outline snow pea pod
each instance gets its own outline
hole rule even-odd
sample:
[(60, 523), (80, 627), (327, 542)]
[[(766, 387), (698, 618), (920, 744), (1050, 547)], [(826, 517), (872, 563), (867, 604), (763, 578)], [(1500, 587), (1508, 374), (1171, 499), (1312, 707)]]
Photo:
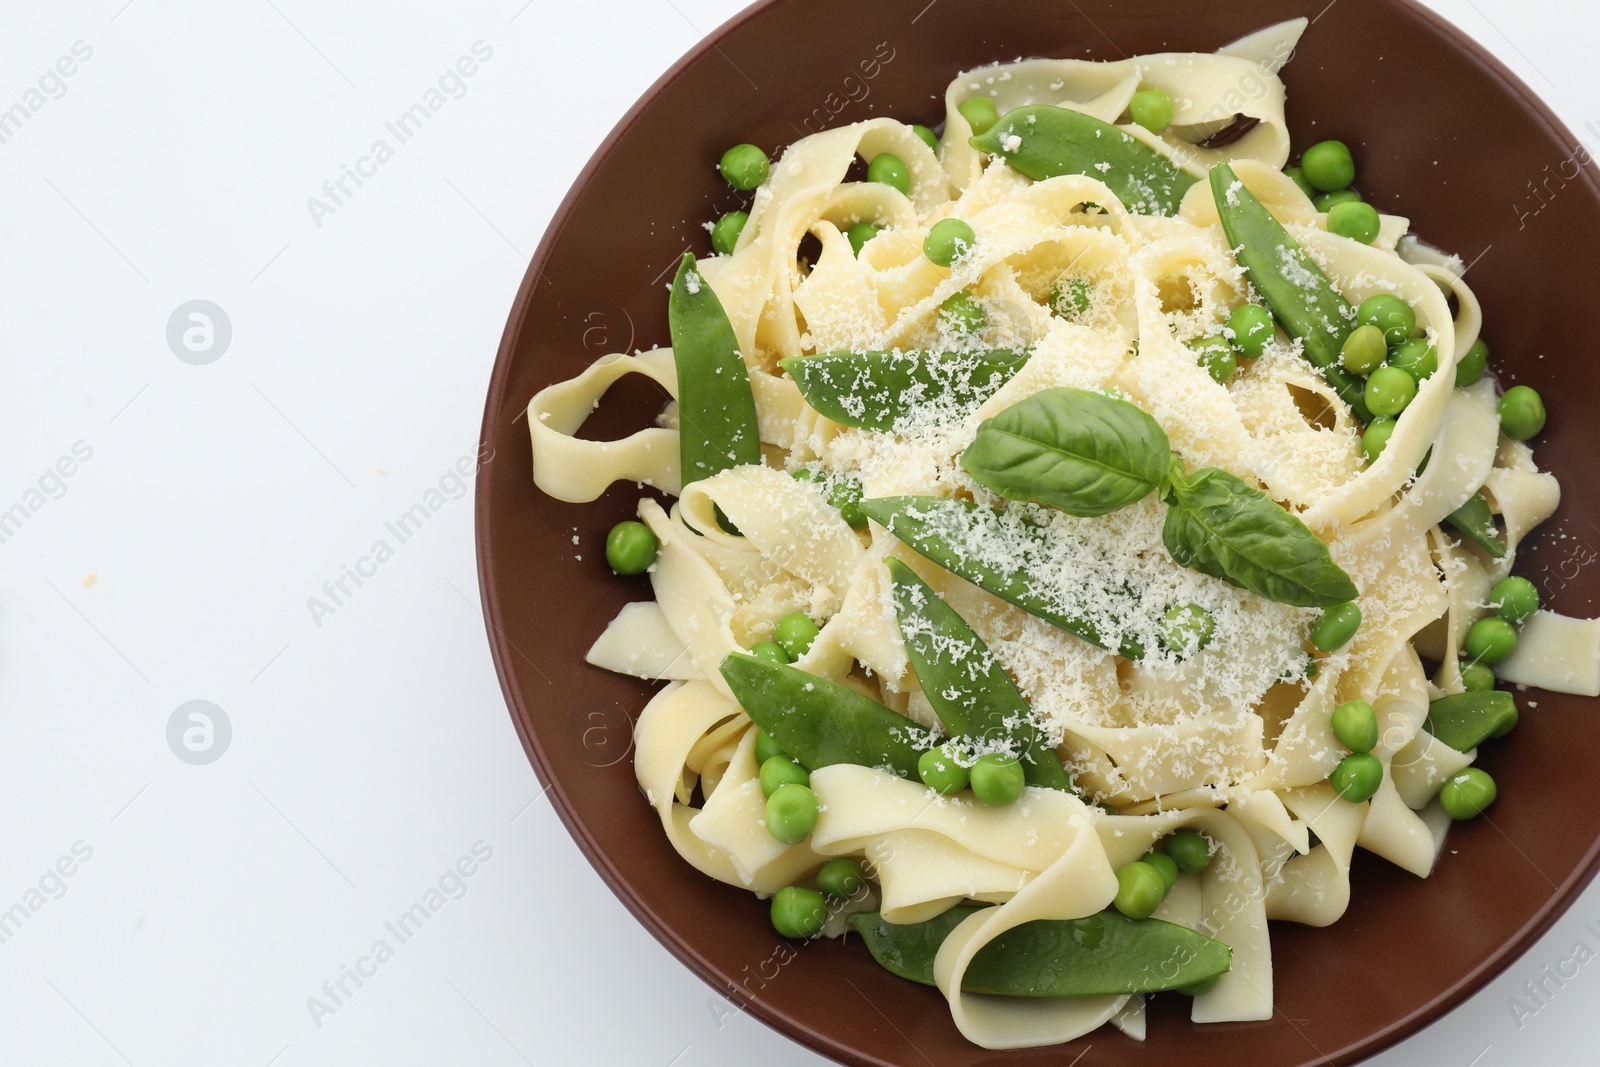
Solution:
[(1458, 532), (1498, 560), (1505, 555), (1506, 548), (1497, 528), (1485, 496), (1480, 489), (1459, 508), (1446, 517), (1446, 521)]
[(1504, 736), (1514, 728), (1519, 718), (1514, 698), (1511, 693), (1495, 690), (1461, 692), (1431, 701), (1424, 725), (1429, 733), (1451, 747), (1462, 752), (1470, 751), (1489, 739)]
[(1035, 181), (1066, 175), (1084, 175), (1105, 183), (1130, 212), (1168, 216), (1175, 215), (1187, 190), (1198, 180), (1144, 142), (1117, 127), (1077, 111), (1048, 105), (1030, 105), (1011, 110), (986, 132), (969, 140), (974, 147), (1005, 160), (1012, 169)]
[(697, 271), (694, 255), (685, 253), (674, 280), (668, 306), (669, 328), (677, 373), (681, 475), (684, 486), (732, 467), (762, 462), (756, 408), (747, 371), (732, 325), (712, 288)]
[(888, 433), (894, 431), (897, 423), (917, 409), (935, 404), (955, 415), (959, 411), (976, 408), (1001, 388), (1028, 361), (1031, 351), (994, 350), (976, 353), (913, 351), (835, 352), (808, 357), (790, 357), (780, 361), (810, 406), (829, 419), (842, 425)]
[(719, 668), (747, 716), (771, 736), (780, 748), (810, 771), (838, 763), (884, 768), (903, 778), (918, 781), (917, 765), (920, 754), (934, 738), (916, 722), (840, 684), (795, 668), (739, 653), (729, 653)]
[[(1015, 540), (1019, 565), (1003, 568), (978, 559), (964, 547), (978, 534), (1002, 533), (999, 529), (982, 529), (992, 522), (997, 527), (1001, 520), (996, 512), (972, 502), (929, 496), (902, 496), (862, 500), (861, 511), (920, 554), (954, 574), (1036, 616), (1101, 647), (1108, 647), (1093, 623), (1035, 588), (1027, 561), (1031, 555), (1042, 565), (1047, 556), (1048, 530), (1019, 521), (1003, 530), (1003, 535)], [(1126, 637), (1115, 651), (1128, 658), (1139, 659), (1145, 654), (1141, 643)], [(1116, 590), (1109, 595), (1127, 601), (1116, 613), (1125, 618), (1140, 610), (1138, 599)]]
[(1339, 361), (1344, 341), (1357, 325), (1355, 310), (1304, 250), (1238, 178), (1228, 163), (1218, 163), (1210, 170), (1210, 184), (1224, 232), (1240, 266), (1286, 332), (1302, 341), (1304, 353), (1364, 425), (1373, 419), (1362, 397), (1363, 381), (1343, 368)]
[[(962, 987), (965, 992), (1027, 997), (1117, 995), (1154, 992), (1194, 985), (1224, 974), (1231, 968), (1231, 949), (1225, 944), (1176, 924), (1154, 919), (1132, 920), (1112, 910), (1077, 919), (1029, 921), (1004, 933), (978, 950), (964, 974)], [(876, 911), (851, 914), (847, 922), (863, 938), (875, 960), (894, 975), (927, 985), (934, 985), (934, 960), (941, 944), (954, 928), (981, 908), (959, 905), (922, 924), (887, 924)]]
[(887, 561), (899, 626), (916, 677), (943, 725), (952, 736), (1013, 740), (1020, 752), (1025, 779), (1030, 784), (1072, 792), (1072, 784), (1055, 751), (1044, 741), (1027, 701), (981, 638), (904, 562), (890, 557)]

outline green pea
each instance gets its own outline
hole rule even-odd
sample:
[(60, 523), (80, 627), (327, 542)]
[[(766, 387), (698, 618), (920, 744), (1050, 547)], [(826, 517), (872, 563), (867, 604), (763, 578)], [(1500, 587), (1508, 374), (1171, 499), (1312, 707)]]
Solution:
[(1174, 113), (1173, 102), (1169, 94), (1159, 88), (1151, 88), (1134, 93), (1128, 105), (1129, 115), (1133, 122), (1153, 133), (1160, 133), (1171, 124)]
[(932, 129), (924, 125), (914, 124), (910, 128), (930, 149), (936, 152), (939, 147), (939, 137)]
[(941, 303), (938, 315), (941, 322), (945, 327), (959, 334), (970, 334), (982, 328), (987, 322), (987, 311), (971, 292), (963, 289), (953, 294)]
[(610, 567), (617, 575), (635, 575), (644, 573), (655, 561), (660, 543), (651, 530), (642, 522), (628, 520), (616, 524), (608, 533), (605, 543), (605, 556)]
[(1329, 776), (1329, 783), (1342, 798), (1351, 803), (1359, 803), (1371, 799), (1379, 789), (1383, 776), (1383, 765), (1378, 758), (1367, 753), (1354, 753), (1344, 758)]
[(846, 230), (845, 235), (850, 244), (855, 255), (859, 256), (863, 246), (881, 232), (881, 227), (873, 223), (863, 222), (852, 225)]
[(867, 171), (867, 181), (889, 185), (902, 193), (909, 193), (910, 177), (907, 167), (899, 157), (891, 153), (883, 153), (876, 156), (869, 164)]
[[(1346, 201), (1329, 207), (1327, 225), (1329, 232), (1352, 239), (1364, 244), (1369, 244), (1378, 236), (1380, 229), (1379, 213), (1371, 205), (1358, 201)], [(1328, 194), (1334, 196), (1341, 194)]]
[(782, 665), (790, 663), (791, 659), (781, 646), (772, 641), (760, 641), (750, 647), (750, 654), (766, 661)]
[(1419, 337), (1406, 340), (1394, 348), (1389, 357), (1390, 366), (1397, 367), (1412, 375), (1419, 383), (1437, 371), (1438, 365), (1436, 348), (1424, 338)]
[(929, 230), (923, 242), (924, 255), (932, 262), (941, 267), (949, 267), (968, 252), (976, 242), (975, 232), (966, 221), (956, 218), (948, 218), (935, 223)]
[(793, 660), (798, 660), (808, 651), (819, 632), (818, 626), (806, 615), (795, 611), (785, 616), (778, 621), (775, 628), (775, 640)]
[(948, 743), (923, 753), (918, 760), (918, 773), (924, 784), (942, 795), (953, 795), (967, 788), (970, 782), (969, 770), (960, 764), (952, 747)]
[(1480, 337), (1461, 357), (1456, 366), (1456, 385), (1460, 387), (1472, 385), (1481, 378), (1487, 369), (1488, 350), (1486, 345)]
[(1261, 356), (1267, 344), (1273, 340), (1275, 334), (1273, 317), (1266, 308), (1258, 304), (1246, 303), (1234, 309), (1230, 314), (1225, 327), (1225, 336), (1231, 335), (1231, 343), (1241, 356), (1253, 359)]
[(1518, 385), (1508, 390), (1500, 399), (1497, 406), (1502, 433), (1513, 440), (1526, 441), (1539, 433), (1546, 424), (1546, 410), (1540, 394), (1530, 387)]
[(807, 939), (817, 936), (825, 925), (828, 915), (827, 903), (821, 892), (803, 887), (791, 886), (780, 889), (772, 898), (770, 908), (771, 921), (774, 928), (781, 936), (798, 939)]
[(1203, 367), (1218, 384), (1226, 384), (1237, 370), (1237, 362), (1232, 347), (1226, 338), (1220, 334), (1214, 334), (1189, 343), (1189, 347), (1197, 353), (1197, 364)]
[(1363, 390), (1363, 398), (1368, 408), (1375, 415), (1396, 417), (1407, 407), (1417, 393), (1417, 382), (1413, 375), (1402, 369), (1386, 365), (1375, 369), (1367, 380)]
[(979, 757), (969, 771), (972, 790), (977, 799), (989, 805), (1002, 806), (1015, 802), (1022, 794), (1025, 784), (1025, 773), (1018, 759), (998, 753), (988, 753)]
[(1365, 700), (1350, 700), (1342, 703), (1335, 708), (1331, 717), (1331, 726), (1338, 740), (1354, 753), (1368, 753), (1377, 745), (1379, 738), (1379, 724), (1374, 708)]
[(1194, 829), (1185, 827), (1175, 831), (1165, 839), (1163, 847), (1165, 853), (1173, 859), (1181, 872), (1194, 874), (1203, 871), (1211, 861), (1211, 842), (1204, 834)]
[(1361, 439), (1361, 446), (1368, 464), (1375, 463), (1382, 453), (1397, 427), (1396, 419), (1388, 417), (1375, 417), (1363, 432)]
[(1391, 345), (1396, 345), (1409, 338), (1416, 325), (1415, 312), (1403, 299), (1388, 293), (1380, 293), (1366, 299), (1357, 307), (1357, 322), (1374, 325), (1384, 333), (1386, 342)]
[(1295, 183), (1308, 198), (1315, 198), (1318, 194), (1317, 190), (1305, 179), (1302, 168), (1298, 166), (1284, 168), (1283, 173)]
[(764, 729), (758, 728), (754, 745), (754, 755), (758, 765), (764, 764), (767, 760), (777, 756), (783, 756), (787, 755), (772, 737)]
[(1074, 319), (1086, 312), (1091, 305), (1092, 283), (1082, 278), (1068, 279), (1064, 284), (1058, 283), (1052, 290), (1048, 298), (1048, 304), (1053, 314), (1069, 319)]
[(1146, 919), (1160, 906), (1168, 888), (1159, 870), (1142, 861), (1136, 861), (1123, 866), (1116, 873), (1118, 888), (1113, 904), (1117, 911), (1132, 919)]
[(741, 232), (748, 221), (748, 213), (743, 211), (732, 211), (723, 215), (713, 226), (711, 232), (711, 244), (716, 253), (724, 255), (731, 254), (734, 250)]
[(957, 110), (966, 120), (971, 127), (974, 135), (981, 135), (989, 131), (999, 120), (999, 115), (993, 99), (985, 96), (971, 98), (959, 104)]
[(1495, 616), (1478, 619), (1469, 629), (1465, 641), (1465, 648), (1471, 661), (1492, 665), (1504, 660), (1514, 652), (1518, 643), (1517, 632), (1510, 622)]
[(867, 877), (863, 865), (854, 859), (842, 857), (828, 860), (817, 872), (816, 881), (818, 888), (827, 896), (839, 899), (848, 899), (854, 897), (866, 883)]
[(1497, 616), (1511, 623), (1519, 622), (1535, 613), (1540, 607), (1539, 593), (1531, 581), (1519, 576), (1510, 576), (1497, 583), (1490, 591), (1489, 602)]
[(1171, 889), (1175, 884), (1179, 872), (1175, 861), (1164, 852), (1151, 851), (1142, 856), (1140, 862), (1152, 867), (1160, 873), (1167, 890)]
[(1162, 626), (1162, 642), (1172, 651), (1182, 653), (1197, 652), (1207, 646), (1214, 635), (1215, 621), (1210, 612), (1197, 604), (1185, 604), (1168, 609), (1163, 615)]
[(1494, 690), (1497, 680), (1492, 668), (1482, 663), (1470, 663), (1459, 666), (1458, 670), (1464, 690), (1471, 692)]
[(1330, 652), (1342, 647), (1350, 641), (1360, 627), (1362, 616), (1359, 606), (1353, 602), (1348, 602), (1326, 609), (1311, 631), (1310, 638), (1313, 645), (1319, 651)]
[(1316, 209), (1320, 212), (1331, 214), (1334, 208), (1347, 203), (1362, 203), (1360, 194), (1353, 190), (1344, 189), (1338, 191), (1321, 194), (1315, 197), (1313, 202)]
[(737, 190), (750, 191), (759, 187), (767, 177), (770, 165), (767, 155), (757, 146), (747, 143), (732, 146), (722, 155), (719, 165), (719, 170), (726, 181)]
[(809, 786), (809, 774), (806, 769), (791, 757), (784, 755), (772, 756), (760, 765), (759, 779), (763, 795), (770, 798), (783, 785), (794, 785)]
[(805, 784), (782, 784), (768, 797), (765, 810), (766, 827), (772, 836), (785, 844), (796, 844), (805, 839), (814, 829), (819, 817), (819, 806), (816, 794)]
[(1487, 772), (1475, 767), (1469, 767), (1450, 778), (1443, 786), (1438, 795), (1441, 806), (1452, 819), (1459, 820), (1474, 818), (1488, 808), (1496, 800), (1497, 788), (1493, 779)]
[(1384, 362), (1387, 355), (1387, 345), (1385, 336), (1379, 328), (1369, 323), (1358, 327), (1347, 336), (1341, 348), (1340, 362), (1348, 370), (1356, 374), (1369, 374)]
[(829, 496), (829, 502), (840, 511), (841, 515), (850, 527), (857, 530), (866, 529), (868, 524), (867, 517), (861, 509), (860, 505), (865, 496), (862, 485), (853, 478), (839, 477), (833, 481)]
[(1301, 166), (1306, 180), (1319, 191), (1328, 192), (1344, 189), (1354, 181), (1355, 169), (1350, 150), (1343, 142), (1336, 140), (1326, 140), (1310, 146), (1302, 153)]

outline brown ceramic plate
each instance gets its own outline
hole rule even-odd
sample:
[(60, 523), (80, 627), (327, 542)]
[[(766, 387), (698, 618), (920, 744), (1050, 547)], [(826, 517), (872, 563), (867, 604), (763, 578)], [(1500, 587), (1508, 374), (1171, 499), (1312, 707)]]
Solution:
[[(523, 409), (536, 389), (575, 374), (600, 353), (667, 342), (665, 282), (684, 249), (709, 253), (703, 222), (738, 204), (712, 165), (726, 146), (748, 140), (774, 149), (818, 128), (885, 114), (933, 124), (942, 118), (942, 90), (959, 70), (1020, 56), (1113, 58), (1164, 50), (1209, 50), (1267, 24), (1323, 8), (1266, 0), (1175, 6), (1168, 0), (1010, 0), (1006, 3), (861, 4), (850, 0), (770, 0), (740, 14), (678, 63), (632, 109), (602, 145), (560, 207), (520, 287), (494, 370), (481, 434), (497, 458), (479, 476), (476, 517), (481, 588), (500, 680), (527, 753), (569, 829), (606, 882), (646, 927), (699, 976), (787, 1035), (847, 1064), (1064, 1064), (1077, 1048), (991, 1053), (964, 1042), (937, 992), (888, 976), (857, 944), (821, 943), (790, 953), (751, 894), (709, 881), (677, 857), (633, 782), (628, 731), (653, 687), (585, 666), (583, 652), (624, 602), (650, 596), (643, 579), (614, 579), (599, 557), (604, 531), (632, 513), (638, 493), (630, 485), (589, 506), (557, 503), (534, 490)], [(1420, 236), (1467, 259), (1500, 375), (1542, 390), (1552, 414), (1537, 455), (1562, 478), (1564, 503), (1520, 564), (1557, 611), (1593, 615), (1600, 472), (1583, 428), (1600, 386), (1587, 317), (1590, 243), (1600, 231), (1600, 196), (1591, 175), (1568, 163), (1535, 201), (1528, 190), (1579, 143), (1520, 81), (1457, 30), (1412, 2), (1342, 0), (1323, 11), (1285, 72), (1295, 145), (1338, 136), (1355, 150), (1361, 188), (1383, 208), (1411, 217)], [(1600, 814), (1590, 784), (1595, 706), (1580, 698), (1533, 692), (1539, 708), (1481, 760), (1502, 786), (1502, 799), (1484, 819), (1457, 827), (1436, 873), (1425, 882), (1368, 855), (1355, 864), (1351, 908), (1333, 930), (1274, 924), (1277, 1015), (1271, 1022), (1191, 1026), (1179, 997), (1156, 997), (1145, 1045), (1107, 1030), (1094, 1034), (1096, 1064), (1346, 1064), (1372, 1054), (1443, 1015), (1523, 952), (1587, 884), (1600, 860)], [(584, 432), (617, 437), (653, 419), (663, 396), (632, 379), (617, 388)]]

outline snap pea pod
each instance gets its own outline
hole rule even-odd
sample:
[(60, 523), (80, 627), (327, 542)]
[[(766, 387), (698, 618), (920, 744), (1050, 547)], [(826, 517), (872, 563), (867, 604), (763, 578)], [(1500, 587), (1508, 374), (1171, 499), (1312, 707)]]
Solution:
[(1506, 548), (1497, 528), (1485, 496), (1480, 489), (1459, 508), (1446, 517), (1446, 521), (1458, 532), (1497, 559), (1505, 556)]
[(1240, 266), (1286, 332), (1302, 341), (1305, 358), (1322, 372), (1325, 379), (1364, 425), (1373, 418), (1362, 397), (1363, 381), (1340, 366), (1343, 341), (1357, 325), (1355, 311), (1319, 267), (1239, 179), (1227, 163), (1217, 163), (1210, 171), (1211, 187), (1224, 232)]
[[(902, 496), (863, 500), (860, 505), (863, 514), (882, 525), (903, 542), (928, 559), (973, 584), (1054, 625), (1099, 646), (1108, 647), (1094, 624), (1036, 591), (1027, 566), (1003, 570), (975, 558), (961, 546), (990, 511), (972, 502), (929, 496)], [(1019, 522), (1011, 534), (1034, 543), (1018, 545), (1023, 557), (1031, 546), (1043, 557), (1048, 531)], [(1145, 653), (1141, 643), (1126, 637), (1115, 651), (1130, 659), (1141, 659)], [(1127, 595), (1125, 616), (1140, 609), (1137, 599)]]
[(1116, 126), (1077, 111), (1048, 105), (1030, 105), (1011, 110), (986, 132), (969, 140), (974, 147), (1005, 160), (1009, 166), (1030, 179), (1039, 180), (1066, 175), (1084, 175), (1105, 183), (1130, 212), (1168, 216), (1176, 214), (1185, 193), (1198, 181), (1155, 149)]
[(1032, 352), (999, 349), (976, 353), (913, 351), (835, 352), (808, 357), (790, 357), (780, 361), (810, 406), (829, 419), (842, 425), (891, 433), (898, 422), (915, 409), (935, 402), (951, 410), (976, 408), (1001, 388), (1027, 361)]
[(761, 463), (757, 411), (747, 371), (733, 328), (718, 298), (696, 268), (695, 256), (686, 253), (675, 276), (668, 305), (669, 328), (677, 374), (681, 474), (683, 486), (738, 465)]
[(991, 651), (958, 613), (935, 594), (907, 564), (891, 557), (887, 562), (899, 625), (913, 670), (926, 696), (951, 736), (1014, 740), (1022, 754), (1024, 777), (1029, 784), (1072, 792), (1072, 784), (1055, 751), (1046, 743), (1037, 726), (1031, 708)]
[[(1231, 949), (1225, 944), (1176, 924), (1156, 919), (1133, 920), (1114, 911), (1103, 911), (1077, 920), (1033, 920), (1005, 932), (974, 954), (961, 983), (965, 992), (1024, 997), (1092, 996), (1146, 993), (1190, 986), (1222, 975), (1231, 969)], [(894, 975), (927, 985), (934, 985), (934, 960), (942, 943), (954, 928), (981, 908), (959, 905), (926, 922), (900, 925), (885, 922), (878, 912), (857, 912), (846, 921), (862, 937), (875, 960)]]
[(917, 765), (920, 754), (933, 741), (928, 732), (912, 720), (840, 684), (795, 668), (739, 653), (729, 653), (719, 668), (748, 717), (771, 736), (780, 748), (810, 771), (838, 763), (884, 768), (903, 778), (918, 781)]
[(1480, 690), (1455, 694), (1431, 701), (1424, 725), (1428, 732), (1444, 743), (1461, 752), (1470, 751), (1489, 739), (1504, 736), (1514, 728), (1519, 718), (1513, 694), (1496, 690)]

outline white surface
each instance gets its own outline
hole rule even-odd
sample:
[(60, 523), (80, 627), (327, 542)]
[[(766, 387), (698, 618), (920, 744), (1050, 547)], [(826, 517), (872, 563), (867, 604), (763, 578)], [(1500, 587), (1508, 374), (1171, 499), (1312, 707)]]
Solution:
[[(730, 1009), (636, 926), (588, 867), (543, 799), (502, 705), (477, 608), (470, 497), (444, 498), (404, 545), (385, 529), (473, 452), (491, 357), (526, 260), (565, 189), (614, 121), (668, 64), (739, 7), (738, 0), (644, 0), (634, 3), (311, 3), (306, 0), (116, 0), (48, 5), (9, 2), (0, 38), (0, 110), (82, 40), (94, 53), (0, 150), (0, 339), (0, 511), (12, 506), (77, 442), (93, 452), (0, 547), (0, 910), (22, 901), (61, 856), (93, 851), (0, 947), (0, 1059), (9, 1064), (242, 1065), (616, 1063), (655, 1065), (813, 1064), (823, 1061)], [(1519, 1028), (1507, 1000), (1582, 943), (1600, 948), (1600, 889), (1591, 888), (1556, 929), (1467, 1006), (1374, 1063), (1459, 1065), (1540, 1063), (1578, 1045), (1600, 1004), (1600, 973), (1580, 968)], [(1580, 131), (1600, 90), (1592, 49), (1600, 21), (1589, 5), (1439, 0), (1436, 6), (1504, 59)], [(480, 40), (494, 51), (451, 101), (318, 228), (305, 204)], [(207, 367), (179, 362), (165, 340), (169, 315), (196, 297), (220, 304), (232, 322), (232, 346)], [(179, 761), (166, 743), (168, 717), (191, 698), (216, 702), (234, 730), (226, 756), (205, 767)], [(480, 840), (493, 854), (406, 944), (385, 930)], [(318, 1026), (307, 1003), (382, 938), (397, 951)], [(384, 539), (395, 550), (333, 614), (314, 622), (306, 602)]]

